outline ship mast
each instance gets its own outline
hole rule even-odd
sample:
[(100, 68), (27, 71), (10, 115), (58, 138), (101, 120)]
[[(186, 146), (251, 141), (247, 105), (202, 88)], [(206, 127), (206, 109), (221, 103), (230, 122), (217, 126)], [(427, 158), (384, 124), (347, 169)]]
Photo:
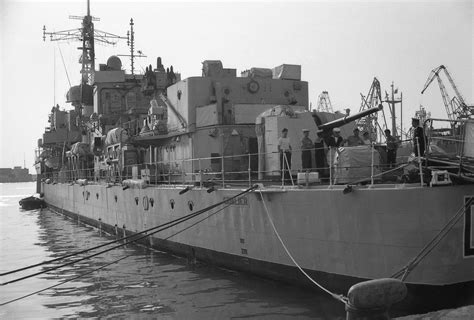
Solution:
[[(79, 61), (81, 65), (81, 88), (85, 85), (92, 85), (94, 81), (95, 63), (95, 41), (107, 44), (114, 45), (118, 39), (127, 39), (127, 37), (117, 35), (95, 29), (93, 21), (100, 21), (100, 19), (90, 15), (90, 1), (87, 0), (87, 14), (84, 16), (69, 16), (69, 19), (82, 20), (81, 28), (52, 32), (47, 32), (45, 25), (43, 28), (43, 41), (45, 41), (47, 36), (49, 36), (51, 41), (61, 41), (76, 40), (82, 42), (82, 46), (77, 48), (82, 51)], [(84, 97), (82, 95), (82, 101)]]
[(132, 17), (130, 20), (130, 29), (127, 33), (127, 45), (129, 46), (130, 50), (130, 54), (126, 55), (127, 54), (119, 54), (116, 56), (123, 56), (130, 57), (131, 70), (131, 74), (134, 75), (134, 71), (135, 69), (134, 64), (135, 58), (138, 58), (147, 57), (147, 56), (143, 54), (141, 50), (137, 50), (137, 55), (135, 52), (135, 40), (134, 35), (135, 33), (133, 28), (134, 24), (133, 19)]
[(400, 136), (401, 138), (402, 130), (402, 118), (401, 120), (402, 114), (402, 98), (403, 96), (401, 92), (399, 98), (395, 97), (395, 94), (399, 93), (398, 92), (398, 88), (396, 89), (394, 88), (394, 84), (392, 81), (391, 88), (391, 98), (389, 98), (389, 95), (386, 91), (386, 96), (385, 103), (386, 101), (389, 105), (389, 109), (391, 114), (392, 123), (392, 127), (391, 131), (393, 136), (398, 136), (397, 130), (396, 119), (396, 104), (400, 103), (401, 107), (400, 110)]

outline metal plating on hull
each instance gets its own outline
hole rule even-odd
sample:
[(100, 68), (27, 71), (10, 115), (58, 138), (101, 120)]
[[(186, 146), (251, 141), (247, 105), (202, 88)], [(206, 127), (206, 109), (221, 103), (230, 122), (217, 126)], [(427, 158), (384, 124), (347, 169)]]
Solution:
[[(341, 186), (306, 190), (278, 189), (263, 194), (277, 227), (302, 267), (306, 269), (365, 279), (371, 279), (389, 276), (409, 261), (451, 217), (452, 213), (463, 206), (465, 198), (473, 189), (469, 186), (462, 186), (438, 188), (421, 188), (417, 186), (407, 186), (400, 188), (395, 185), (386, 185), (375, 188), (360, 188), (344, 196)], [(55, 207), (110, 226), (125, 226), (127, 231), (138, 232), (152, 226), (158, 225), (191, 212), (191, 207), (197, 210), (222, 200), (240, 190), (219, 190), (210, 194), (198, 189), (179, 196), (180, 187), (121, 190), (121, 186), (110, 187), (90, 185), (86, 186), (73, 185), (45, 184), (46, 202)], [(242, 259), (250, 258), (289, 266), (293, 266), (277, 241), (264, 214), (259, 194), (253, 193), (243, 197), (219, 213), (168, 240), (189, 246), (226, 253)], [(474, 267), (474, 259), (465, 256), (464, 248), (471, 245), (464, 242), (464, 231), (472, 230), (472, 224), (458, 223), (443, 242), (408, 277), (407, 282), (415, 284), (440, 285), (454, 284), (471, 280)], [(187, 226), (186, 223), (154, 236), (158, 239), (166, 239)], [(145, 206), (142, 199), (153, 199), (153, 205)]]

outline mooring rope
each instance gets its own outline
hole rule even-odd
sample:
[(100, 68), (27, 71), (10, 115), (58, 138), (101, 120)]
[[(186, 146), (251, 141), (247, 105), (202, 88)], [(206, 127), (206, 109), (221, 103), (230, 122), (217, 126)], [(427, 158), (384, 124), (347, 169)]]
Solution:
[(119, 262), (120, 261), (130, 257), (131, 255), (127, 255), (123, 257), (122, 257), (110, 262), (103, 265), (99, 267), (79, 275), (63, 281), (57, 284), (44, 288), (28, 294), (22, 296), (2, 303), (0, 303), (0, 306), (2, 306), (21, 300), (34, 295), (45, 291), (59, 286), (71, 281), (76, 280), (87, 275), (102, 269), (108, 266)]
[(261, 190), (257, 190), (260, 194), (265, 211), (273, 230), (279, 241), (286, 253), (293, 263), (300, 271), (306, 278), (319, 288), (330, 295), (337, 300), (345, 304), (348, 304), (348, 299), (341, 294), (340, 295), (332, 292), (324, 287), (316, 281), (309, 275), (302, 268), (297, 262), (292, 255), (285, 244), (276, 228), (267, 207)]
[[(66, 263), (32, 274), (5, 282), (0, 284), (2, 286), (23, 280), (67, 266), (102, 254), (131, 243), (138, 241), (156, 233), (163, 231), (179, 224), (193, 218), (218, 206), (232, 200), (259, 187), (255, 185), (247, 189), (230, 198), (190, 214), (155, 227), (146, 230), (133, 235), (112, 241), (105, 244), (81, 251), (78, 253), (83, 253), (89, 251), (127, 239), (134, 238), (133, 240), (117, 245), (105, 250), (100, 251), (94, 254)], [(4, 274), (9, 274), (24, 270), (53, 261), (57, 261), (65, 258), (77, 255), (78, 254), (72, 254), (30, 266), (17, 269)], [(151, 231), (154, 232), (147, 233)]]
[[(63, 284), (83, 277), (87, 275), (100, 270), (108, 266), (119, 262), (134, 255), (132, 254), (119, 258), (114, 260), (90, 271), (84, 273), (75, 277), (71, 278), (54, 285), (36, 291), (22, 296), (5, 302), (0, 304), (2, 306), (24, 299), (36, 294), (40, 293), (45, 291), (59, 286)], [(165, 240), (170, 238), (189, 229), (194, 226), (203, 221), (215, 215), (231, 205), (231, 203), (227, 202), (225, 206), (210, 214), (204, 218), (199, 220), (191, 225), (165, 238)], [(123, 240), (124, 238), (119, 239)]]
[(226, 202), (228, 203), (223, 207), (205, 217), (201, 219), (181, 230), (163, 239), (166, 240), (167, 240), (193, 227), (203, 221), (213, 216), (230, 206), (231, 204), (230, 202)]
[(441, 241), (457, 223), (464, 214), (464, 209), (472, 203), (473, 199), (474, 198), (470, 198), (467, 202), (462, 205), (443, 227), (420, 251), (414, 258), (409, 261), (410, 262), (393, 274), (392, 274), (391, 278), (397, 278), (402, 277), (401, 280), (404, 281), (412, 270), (430, 253), (434, 250)]

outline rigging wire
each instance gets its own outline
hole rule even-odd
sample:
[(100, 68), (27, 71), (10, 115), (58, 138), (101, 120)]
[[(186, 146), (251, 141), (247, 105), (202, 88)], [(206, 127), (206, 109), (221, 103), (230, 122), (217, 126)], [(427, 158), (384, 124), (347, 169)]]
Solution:
[(15, 273), (29, 269), (54, 262), (71, 257), (91, 251), (97, 249), (116, 243), (136, 237), (140, 235), (168, 225), (173, 223), (179, 220), (184, 219), (190, 216), (204, 212), (212, 209), (224, 203), (240, 196), (245, 193), (257, 188), (254, 186), (230, 198), (208, 207), (182, 217), (162, 224), (136, 233), (122, 238), (111, 241), (107, 243), (96, 246), (69, 254), (63, 256), (24, 267), (16, 269), (6, 272), (0, 274), (0, 276), (3, 276)]
[[(89, 251), (127, 239), (135, 237), (137, 238), (120, 244), (85, 257), (53, 267), (22, 277), (1, 283), (0, 286), (2, 286), (20, 281), (70, 265), (80, 262), (110, 251), (128, 244), (138, 241), (156, 233), (166, 230), (183, 222), (189, 220), (222, 204), (230, 201), (246, 193), (250, 192), (259, 186), (255, 185), (247, 189), (230, 198), (195, 212), (169, 222), (146, 230), (128, 237), (123, 238), (112, 241), (109, 243), (94, 247), (94, 248), (81, 251), (81, 253)], [(31, 266), (11, 271), (7, 274), (13, 273), (22, 270), (29, 269)], [(63, 259), (67, 256), (68, 257), (75, 254), (73, 254), (58, 258), (52, 260), (56, 261)], [(48, 262), (44, 262), (33, 266), (45, 264)], [(149, 233), (147, 232), (154, 230), (153, 232)], [(144, 236), (143, 233), (147, 233)]]
[(94, 269), (89, 271), (82, 274), (66, 280), (54, 285), (36, 291), (22, 296), (2, 303), (0, 303), (0, 307), (26, 298), (45, 291), (59, 286), (66, 283), (80, 278), (113, 264), (132, 256), (133, 255), (127, 255), (123, 257), (122, 257), (111, 262), (105, 264), (100, 267)]
[(267, 216), (275, 234), (286, 253), (293, 263), (300, 271), (304, 276), (319, 288), (330, 295), (337, 300), (345, 304), (348, 302), (347, 298), (342, 295), (337, 294), (330, 291), (314, 280), (311, 276), (307, 274), (294, 258), (286, 246), (284, 242), (278, 232), (275, 226), (267, 207), (261, 190), (258, 190)]
[(207, 216), (199, 220), (187, 227), (163, 239), (166, 240), (167, 240), (175, 236), (176, 235), (181, 233), (191, 228), (201, 222), (215, 215), (225, 209), (231, 205), (230, 201), (228, 204), (227, 204), (223, 207), (215, 212), (210, 214)]
[(473, 201), (473, 198), (471, 198), (462, 205), (443, 227), (420, 251), (409, 263), (393, 274), (392, 273), (391, 278), (398, 278), (402, 276), (401, 280), (404, 281), (409, 274), (428, 254), (432, 252), (441, 241), (457, 223), (464, 214), (464, 208), (468, 207)]
[(71, 87), (71, 83), (68, 73), (66, 65), (64, 59), (61, 48), (60, 47), (58, 42), (57, 45), (58, 46), (62, 61), (65, 71), (69, 85), (69, 87)]

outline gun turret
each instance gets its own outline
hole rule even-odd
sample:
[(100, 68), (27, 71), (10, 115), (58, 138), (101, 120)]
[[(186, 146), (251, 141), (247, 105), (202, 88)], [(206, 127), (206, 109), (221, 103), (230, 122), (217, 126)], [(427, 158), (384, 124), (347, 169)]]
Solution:
[(318, 126), (318, 129), (325, 130), (323, 131), (328, 131), (334, 128), (339, 127), (343, 125), (351, 122), (371, 114), (382, 110), (383, 108), (382, 104), (379, 104), (379, 106), (365, 110), (350, 116), (346, 116), (342, 118), (334, 120)]

